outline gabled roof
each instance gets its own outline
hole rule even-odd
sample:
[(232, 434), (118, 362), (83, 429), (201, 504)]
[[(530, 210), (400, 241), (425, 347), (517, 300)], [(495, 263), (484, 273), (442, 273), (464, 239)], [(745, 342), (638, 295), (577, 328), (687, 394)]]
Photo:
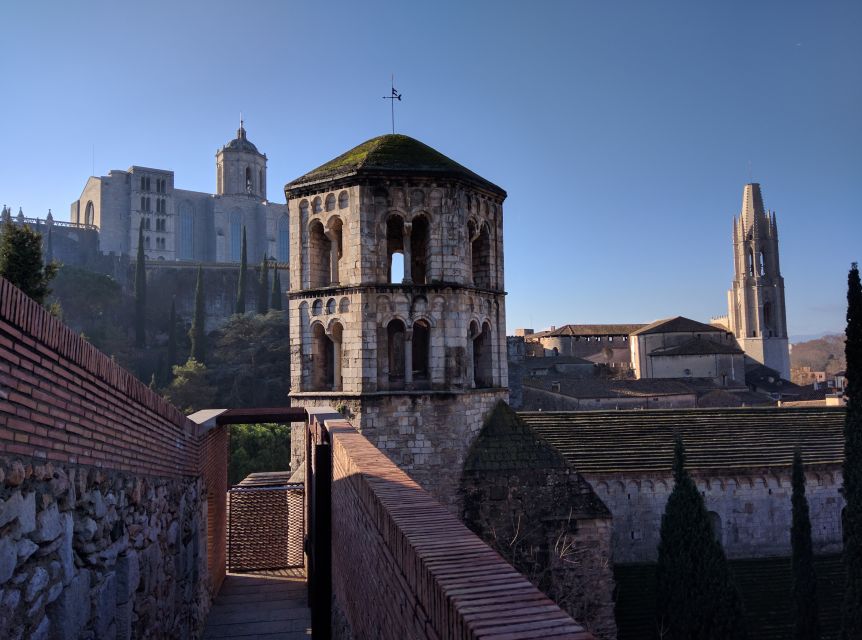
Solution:
[[(670, 379), (653, 379), (649, 378), (635, 379), (620, 379), (578, 378), (562, 375), (550, 375), (542, 378), (526, 378), (522, 381), (524, 386), (551, 391), (575, 398), (631, 398), (682, 395), (696, 396), (696, 391), (691, 387), (682, 381)], [(555, 391), (558, 383), (559, 390)]]
[(649, 324), (635, 331), (630, 335), (638, 335), (668, 333), (676, 333), (693, 332), (697, 333), (710, 332), (716, 332), (727, 333), (723, 329), (680, 316), (670, 318), (662, 319)]
[(539, 332), (526, 337), (548, 337), (585, 336), (628, 335), (646, 326), (643, 324), (568, 324), (549, 331)]
[(421, 176), (462, 179), (506, 197), (504, 190), (427, 145), (406, 135), (396, 134), (388, 134), (371, 139), (359, 145), (287, 184), (285, 188), (286, 193), (305, 187), (342, 178), (357, 176), (377, 176), (394, 175)]
[(741, 408), (737, 409), (696, 409), (576, 412), (520, 412), (520, 417), (563, 454), (577, 472), (584, 473), (612, 473), (638, 471), (671, 472), (675, 434), (678, 430), (685, 442), (688, 468), (694, 470), (784, 468), (791, 466), (795, 445), (801, 447), (806, 466), (843, 463), (843, 431), (845, 412), (844, 408)]
[(711, 340), (696, 337), (677, 346), (657, 348), (648, 355), (653, 356), (677, 356), (700, 355), (729, 354), (740, 354), (744, 353), (741, 349), (732, 345), (715, 342)]

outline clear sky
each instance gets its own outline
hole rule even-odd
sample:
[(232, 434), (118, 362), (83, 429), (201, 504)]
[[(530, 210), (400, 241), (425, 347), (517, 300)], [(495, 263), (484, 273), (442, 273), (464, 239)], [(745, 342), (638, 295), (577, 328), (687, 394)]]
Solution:
[(64, 221), (88, 176), (137, 164), (174, 170), (177, 187), (212, 192), (215, 187), (214, 151), (235, 135), (239, 111), (244, 112), (249, 138), (268, 155), (269, 199), (284, 202), (283, 184), (361, 142), (390, 130), (389, 73), (405, 98), (397, 107), (397, 131), (420, 139), (506, 189), (505, 234), (508, 329), (580, 323), (646, 322), (675, 314), (702, 320), (726, 313), (726, 292), (732, 276), (730, 224), (749, 176), (762, 184), (766, 206), (777, 211), (791, 336), (843, 330), (847, 269), (862, 253), (862, 2), (843, 2), (640, 2), (363, 2), (222, 1), (77, 2), (1, 2), (0, 117), (4, 145), (0, 157), (0, 203), (42, 218), (50, 207)]

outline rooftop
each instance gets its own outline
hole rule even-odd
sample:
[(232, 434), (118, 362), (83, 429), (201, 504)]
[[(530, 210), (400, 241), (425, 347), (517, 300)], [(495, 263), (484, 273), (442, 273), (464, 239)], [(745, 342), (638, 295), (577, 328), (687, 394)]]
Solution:
[(287, 184), (285, 192), (341, 178), (365, 175), (415, 175), (462, 179), (503, 196), (507, 195), (504, 190), (473, 172), (429, 146), (409, 136), (398, 134), (389, 134), (370, 139)]
[(624, 335), (628, 335), (646, 326), (643, 324), (568, 324), (552, 330), (539, 332), (526, 336), (527, 338), (544, 337), (587, 336)]
[(791, 465), (794, 447), (800, 445), (806, 466), (843, 463), (843, 432), (845, 413), (844, 408), (733, 408), (728, 409), (654, 410), (577, 412), (523, 412), (519, 414), (538, 434), (560, 451), (577, 472), (581, 473), (652, 472), (670, 472), (672, 468), (674, 434), (678, 431), (685, 441), (688, 468), (699, 470), (729, 470), (774, 467), (786, 468)]
[(726, 331), (718, 327), (700, 322), (680, 316), (658, 320), (632, 332), (632, 335), (639, 335), (665, 333), (706, 332), (718, 332), (725, 333)]
[(696, 337), (679, 345), (655, 349), (649, 354), (652, 356), (675, 356), (729, 354), (741, 354), (745, 352), (733, 345), (719, 343), (698, 337)]

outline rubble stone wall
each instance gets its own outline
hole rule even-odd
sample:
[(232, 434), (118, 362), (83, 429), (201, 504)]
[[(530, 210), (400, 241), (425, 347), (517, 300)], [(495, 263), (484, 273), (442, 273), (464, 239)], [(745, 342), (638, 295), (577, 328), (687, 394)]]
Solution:
[[(0, 279), (0, 638), (195, 638), (208, 611), (211, 590), (207, 557), (208, 500), (213, 496), (218, 462), (224, 447), (217, 429), (204, 436), (204, 448), (193, 424), (172, 406), (5, 280)], [(213, 503), (224, 511), (224, 498)]]

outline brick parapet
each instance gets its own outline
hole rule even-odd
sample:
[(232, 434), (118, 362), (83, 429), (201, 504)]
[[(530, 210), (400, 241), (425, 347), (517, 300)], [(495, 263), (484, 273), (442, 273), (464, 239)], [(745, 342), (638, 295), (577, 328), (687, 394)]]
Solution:
[(324, 420), (332, 445), (333, 469), (332, 502), (333, 593), (355, 637), (406, 638), (530, 638), (550, 636), (578, 640), (594, 638), (471, 532), (345, 420)]
[(173, 478), (198, 474), (198, 443), (192, 423), (178, 410), (120, 366), (58, 320), (6, 280), (0, 279), (0, 452), (70, 464), (92, 465), (127, 472)]

